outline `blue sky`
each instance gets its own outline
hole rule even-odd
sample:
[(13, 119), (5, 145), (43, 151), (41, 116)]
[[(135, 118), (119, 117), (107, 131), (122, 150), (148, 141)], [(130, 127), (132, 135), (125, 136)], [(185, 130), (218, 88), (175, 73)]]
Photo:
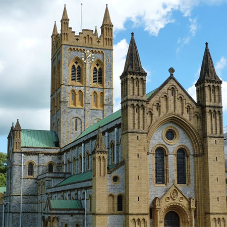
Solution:
[(71, 26), (75, 32), (80, 32), (80, 12), (81, 1), (83, 5), (83, 28), (92, 29), (101, 25), (106, 3), (107, 3), (114, 28), (114, 89), (115, 111), (120, 107), (120, 82), (119, 77), (123, 69), (128, 46), (132, 31), (134, 33), (142, 64), (148, 74), (147, 81), (147, 93), (161, 85), (169, 75), (168, 68), (175, 67), (175, 77), (190, 94), (195, 98), (194, 84), (198, 78), (206, 42), (210, 43), (209, 47), (218, 76), (223, 80), (223, 94), (224, 126), (227, 126), (227, 28), (226, 24), (227, 18), (227, 0), (153, 0), (149, 1), (126, 0), (122, 1), (118, 0), (86, 0), (44, 1), (10, 0), (8, 1), (0, 1), (0, 41), (1, 45), (0, 60), (0, 78), (1, 82), (0, 97), (0, 151), (6, 152), (7, 138), (12, 122), (19, 118), (22, 128), (41, 129), (49, 129), (50, 63), (50, 46), (51, 42), (50, 38), (55, 20), (57, 25), (60, 32), (60, 22), (64, 5), (66, 4)]

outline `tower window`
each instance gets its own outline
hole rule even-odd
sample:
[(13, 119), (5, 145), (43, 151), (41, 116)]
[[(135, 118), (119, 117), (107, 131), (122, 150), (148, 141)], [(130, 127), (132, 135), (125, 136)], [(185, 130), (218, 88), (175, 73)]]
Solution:
[(93, 74), (93, 83), (97, 83), (97, 69), (98, 68), (94, 67)]
[(101, 84), (102, 84), (102, 70), (103, 69), (99, 68), (98, 73), (98, 83)]
[(164, 152), (162, 148), (157, 148), (155, 152), (155, 176), (156, 184), (164, 184), (165, 182), (164, 164)]
[(76, 69), (74, 64), (72, 67), (71, 74), (71, 80), (74, 81), (75, 81), (76, 77), (75, 78), (75, 73)]
[(77, 82), (81, 82), (81, 68), (78, 64), (77, 71)]
[(185, 151), (183, 149), (179, 149), (177, 152), (177, 183), (180, 184), (186, 184), (186, 162)]
[(81, 71), (81, 66), (80, 66), (78, 61), (75, 61), (72, 66), (71, 71), (71, 81), (78, 82), (82, 82), (81, 76), (82, 70)]

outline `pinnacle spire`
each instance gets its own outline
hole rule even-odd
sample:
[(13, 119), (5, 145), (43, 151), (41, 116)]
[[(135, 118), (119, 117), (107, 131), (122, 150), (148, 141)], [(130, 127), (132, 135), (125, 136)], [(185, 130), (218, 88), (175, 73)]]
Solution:
[(106, 149), (102, 134), (101, 129), (99, 126), (96, 142), (95, 145), (95, 150), (98, 151), (106, 151)]
[(104, 14), (102, 26), (105, 25), (113, 25), (111, 21), (109, 12), (108, 8), (108, 4), (106, 4), (105, 14)]
[(21, 130), (21, 125), (20, 127), (19, 119), (17, 119), (16, 126), (15, 124), (14, 130)]
[(128, 51), (124, 68), (122, 75), (127, 73), (131, 73), (144, 74), (142, 75), (146, 74), (146, 73), (143, 68), (141, 64), (140, 58), (139, 55), (136, 44), (134, 37), (134, 33), (132, 31), (131, 36), (131, 40), (129, 46)]
[(67, 14), (66, 5), (65, 3), (64, 8), (62, 18), (63, 19), (67, 19), (68, 20), (69, 19)]
[(55, 21), (53, 30), (52, 35), (57, 35), (58, 33), (56, 23), (56, 21)]
[(212, 59), (208, 46), (208, 44), (206, 41), (205, 45), (206, 45), (204, 54), (201, 68), (200, 72), (200, 76), (196, 84), (198, 84), (207, 81), (215, 81), (219, 82), (221, 81), (219, 77), (217, 76)]

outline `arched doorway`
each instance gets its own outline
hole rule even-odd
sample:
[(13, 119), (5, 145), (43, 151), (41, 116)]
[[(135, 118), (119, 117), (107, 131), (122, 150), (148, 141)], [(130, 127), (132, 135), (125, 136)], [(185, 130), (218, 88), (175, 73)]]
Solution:
[(179, 217), (177, 213), (173, 211), (171, 211), (167, 213), (164, 220), (164, 227), (180, 227), (180, 222)]

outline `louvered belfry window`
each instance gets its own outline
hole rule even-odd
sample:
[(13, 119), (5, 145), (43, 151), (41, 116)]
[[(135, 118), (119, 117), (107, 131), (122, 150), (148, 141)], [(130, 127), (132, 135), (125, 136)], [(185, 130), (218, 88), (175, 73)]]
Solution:
[(73, 65), (72, 64), (71, 73), (71, 81), (80, 82), (81, 82), (81, 66), (80, 66), (78, 61), (75, 61)]
[(101, 84), (102, 84), (102, 68), (99, 68), (98, 73), (98, 83)]
[(93, 74), (93, 83), (97, 83), (97, 69), (98, 68), (94, 67)]
[(156, 184), (164, 184), (165, 182), (164, 165), (164, 152), (162, 148), (157, 148), (155, 152), (155, 176)]
[(75, 75), (76, 71), (75, 65), (72, 66), (71, 75), (71, 80), (73, 81), (77, 80), (76, 79)]
[(185, 151), (183, 149), (179, 149), (177, 152), (177, 183), (180, 184), (186, 184), (186, 162)]

